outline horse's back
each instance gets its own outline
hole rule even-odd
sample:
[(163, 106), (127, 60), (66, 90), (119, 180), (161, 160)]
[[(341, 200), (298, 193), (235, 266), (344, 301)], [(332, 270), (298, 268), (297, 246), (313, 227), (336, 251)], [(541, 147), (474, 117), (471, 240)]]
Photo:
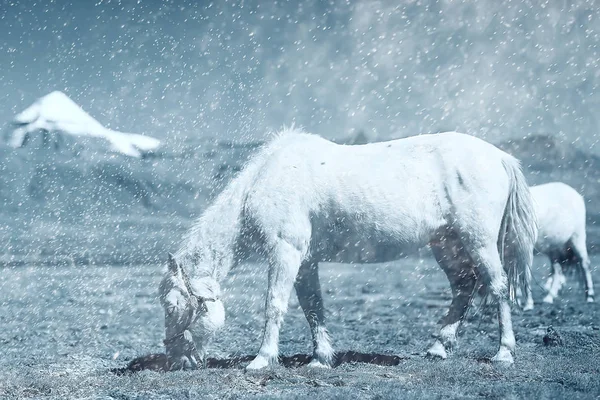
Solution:
[(512, 157), (486, 142), (469, 135), (454, 132), (420, 135), (407, 138), (361, 145), (339, 145), (317, 136), (293, 131), (276, 138), (270, 146), (271, 150), (255, 184), (251, 191), (251, 197), (261, 199), (257, 206), (263, 207), (279, 196), (288, 195), (284, 203), (301, 202), (292, 206), (309, 211), (323, 210), (324, 204), (338, 203), (335, 206), (350, 209), (377, 207), (386, 203), (398, 206), (413, 204), (408, 211), (416, 215), (432, 212), (422, 200), (437, 201), (436, 208), (448, 207), (443, 200), (469, 195), (476, 191), (483, 191), (493, 196), (506, 197), (499, 193), (488, 193), (501, 186), (500, 191), (506, 191), (508, 182), (503, 166), (503, 160)]
[(374, 173), (381, 172), (392, 173), (399, 170), (405, 172), (405, 177), (410, 178), (418, 172), (425, 175), (431, 171), (438, 175), (440, 171), (459, 168), (469, 169), (473, 167), (491, 169), (500, 167), (503, 159), (512, 157), (489, 143), (473, 136), (455, 132), (447, 132), (435, 134), (424, 134), (405, 138), (359, 145), (339, 145), (319, 136), (292, 130), (278, 136), (268, 147), (269, 159), (264, 168), (263, 175), (284, 173), (291, 176), (309, 173), (316, 179), (326, 175), (369, 175), (376, 179)]
[(561, 182), (550, 182), (550, 183), (534, 186), (530, 188), (535, 204), (539, 230), (536, 248), (542, 252), (547, 252), (553, 249), (561, 248), (575, 235), (585, 235), (585, 203), (583, 198), (573, 187)]
[(322, 247), (322, 252), (331, 254), (332, 250), (350, 245), (366, 248), (380, 246), (413, 248), (427, 244), (436, 230), (456, 219), (457, 213), (467, 214), (484, 208), (493, 210), (490, 214), (496, 219), (491, 225), (500, 225), (508, 191), (508, 178), (501, 163), (508, 155), (489, 143), (465, 134), (453, 133), (431, 134), (363, 145), (339, 145), (314, 135), (292, 132), (275, 138), (257, 179), (247, 195), (246, 211), (254, 218), (258, 228), (271, 238), (300, 236), (314, 241), (310, 246)]
[(530, 187), (532, 193), (536, 199), (549, 198), (559, 199), (562, 201), (566, 201), (578, 207), (582, 204), (584, 205), (583, 200), (583, 196), (572, 187), (565, 183), (561, 182), (550, 182), (544, 184), (536, 185)]

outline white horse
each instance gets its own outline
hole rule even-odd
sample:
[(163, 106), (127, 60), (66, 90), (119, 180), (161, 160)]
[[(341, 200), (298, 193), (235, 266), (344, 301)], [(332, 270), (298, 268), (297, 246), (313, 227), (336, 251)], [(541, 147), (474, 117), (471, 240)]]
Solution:
[(338, 145), (319, 137), (292, 129), (285, 131), (260, 151), (218, 197), (193, 226), (180, 250), (169, 258), (168, 268), (159, 289), (165, 313), (166, 349), (171, 369), (186, 368), (204, 362), (206, 347), (211, 337), (224, 321), (224, 310), (219, 296), (220, 284), (232, 266), (252, 252), (262, 255), (268, 264), (268, 282), (263, 339), (258, 355), (246, 368), (259, 369), (277, 362), (280, 329), (293, 287), (310, 326), (314, 345), (312, 366), (331, 366), (334, 352), (327, 329), (317, 264), (322, 261), (363, 262), (386, 262), (377, 251), (361, 255), (361, 260), (356, 259), (357, 252), (344, 249), (384, 246), (397, 249), (398, 253), (428, 245), (450, 281), (453, 297), (449, 312), (442, 324), (438, 339), (428, 351), (429, 356), (445, 358), (456, 341), (456, 331), (470, 303), (478, 278), (498, 304), (500, 339), (499, 349), (492, 361), (512, 363), (515, 344), (509, 301), (518, 285), (527, 285), (536, 233), (535, 214), (528, 187), (516, 159), (482, 140), (454, 132), (417, 136), (399, 140), (355, 146)]
[(550, 259), (552, 267), (552, 273), (545, 285), (548, 292), (543, 301), (551, 304), (557, 296), (559, 291), (566, 280), (562, 272), (562, 266), (568, 264), (577, 264), (581, 266), (585, 280), (585, 289), (586, 299), (589, 303), (594, 301), (594, 294), (593, 283), (590, 268), (590, 261), (586, 246), (586, 211), (584, 199), (575, 189), (561, 182), (553, 182), (529, 188), (534, 199), (538, 223), (539, 231), (535, 248)]

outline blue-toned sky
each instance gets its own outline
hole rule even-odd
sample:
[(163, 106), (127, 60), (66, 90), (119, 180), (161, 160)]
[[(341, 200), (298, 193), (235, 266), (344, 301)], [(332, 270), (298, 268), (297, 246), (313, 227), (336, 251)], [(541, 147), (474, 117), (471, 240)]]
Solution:
[(452, 1), (448, 0), (394, 1), (169, 1), (127, 0), (31, 1), (3, 0), (0, 4), (0, 120), (4, 122), (39, 97), (53, 90), (62, 90), (105, 125), (125, 131), (144, 133), (171, 140), (200, 135), (244, 139), (262, 138), (269, 131), (293, 122), (325, 137), (340, 138), (362, 129), (373, 138), (401, 137), (418, 133), (455, 129), (493, 140), (537, 133), (553, 134), (586, 147), (594, 146), (598, 137), (600, 101), (600, 4), (596, 1)]

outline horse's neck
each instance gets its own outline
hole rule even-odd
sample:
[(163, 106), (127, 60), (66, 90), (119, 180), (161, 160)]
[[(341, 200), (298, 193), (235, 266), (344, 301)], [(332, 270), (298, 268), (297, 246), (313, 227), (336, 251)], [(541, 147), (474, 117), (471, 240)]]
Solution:
[(226, 187), (194, 225), (191, 229), (180, 253), (190, 263), (190, 270), (195, 277), (200, 278), (207, 276), (214, 278), (218, 282), (226, 276), (236, 257), (235, 249), (241, 230), (242, 211), (248, 188), (251, 187), (269, 155), (276, 149), (278, 145), (270, 145), (260, 151)]
[(194, 278), (210, 277), (219, 282), (226, 276), (234, 260), (235, 247), (240, 231), (240, 216), (242, 205), (242, 196), (237, 187), (228, 187), (204, 213), (191, 229), (181, 250), (179, 256), (182, 262)]

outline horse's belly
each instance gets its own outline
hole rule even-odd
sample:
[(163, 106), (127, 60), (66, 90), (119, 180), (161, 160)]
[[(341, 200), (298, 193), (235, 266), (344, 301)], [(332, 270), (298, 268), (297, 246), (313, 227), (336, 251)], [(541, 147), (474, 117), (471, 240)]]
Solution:
[(428, 244), (430, 238), (429, 229), (411, 229), (407, 230), (382, 228), (371, 223), (362, 225), (350, 224), (342, 225), (338, 224), (324, 225), (317, 227), (313, 226), (313, 236), (311, 246), (311, 253), (321, 261), (351, 263), (370, 263), (385, 262), (399, 259), (406, 255), (417, 253), (419, 249)]
[(318, 252), (319, 261), (347, 263), (376, 263), (387, 262), (400, 259), (407, 255), (418, 253), (419, 248), (423, 247), (423, 244), (419, 245), (394, 243), (384, 243), (368, 241), (358, 241), (353, 243), (346, 242), (341, 245), (337, 244), (336, 246), (325, 251)]

